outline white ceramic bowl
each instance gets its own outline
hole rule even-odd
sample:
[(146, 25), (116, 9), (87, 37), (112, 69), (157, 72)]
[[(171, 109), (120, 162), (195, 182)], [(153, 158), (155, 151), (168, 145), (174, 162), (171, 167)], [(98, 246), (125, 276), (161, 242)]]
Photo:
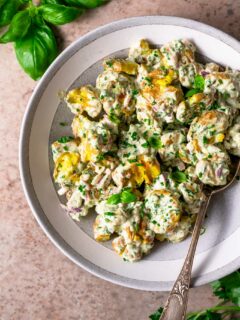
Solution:
[[(57, 94), (60, 89), (66, 89), (77, 84), (94, 83), (101, 66), (101, 60), (109, 55), (118, 56), (124, 55), (131, 44), (142, 38), (146, 38), (156, 45), (160, 45), (174, 39), (181, 38), (188, 38), (196, 44), (199, 53), (209, 59), (234, 68), (238, 68), (240, 64), (240, 46), (237, 40), (218, 30), (198, 22), (175, 17), (151, 16), (153, 17), (138, 17), (115, 22), (100, 28), (82, 37), (66, 49), (53, 63), (39, 82), (28, 104), (22, 126), (20, 141), (20, 167), (22, 182), (27, 199), (35, 217), (44, 231), (56, 246), (75, 263), (94, 274), (100, 277), (118, 284), (139, 289), (164, 291), (170, 289), (182, 265), (189, 243), (190, 238), (179, 244), (158, 244), (152, 253), (139, 262), (135, 263), (124, 263), (111, 248), (109, 244), (101, 244), (94, 241), (92, 234), (92, 225), (93, 217), (85, 218), (78, 224), (70, 219), (60, 207), (60, 201), (51, 178), (52, 165), (49, 147), (50, 143), (60, 136), (71, 132), (69, 127), (61, 127), (58, 122), (71, 120), (72, 115), (59, 101)], [(205, 224), (207, 229), (200, 239), (194, 263), (193, 274), (193, 285), (200, 285), (221, 277), (237, 269), (240, 265), (240, 227), (238, 194), (240, 190), (240, 184), (236, 184), (224, 193), (214, 197), (210, 206)]]

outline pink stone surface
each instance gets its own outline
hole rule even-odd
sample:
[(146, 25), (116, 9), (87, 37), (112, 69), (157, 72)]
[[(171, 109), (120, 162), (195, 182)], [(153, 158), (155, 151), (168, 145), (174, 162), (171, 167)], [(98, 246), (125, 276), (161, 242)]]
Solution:
[[(12, 319), (37, 320), (62, 320), (73, 319), (90, 320), (94, 319), (103, 320), (111, 320), (115, 319), (124, 320), (136, 319), (141, 320), (148, 319), (148, 315), (165, 301), (167, 294), (141, 291), (125, 288), (109, 283), (89, 274), (75, 265), (60, 253), (52, 244), (44, 234), (34, 219), (25, 199), (21, 186), (18, 167), (18, 144), (20, 125), (27, 102), (36, 84), (20, 68), (16, 60), (12, 45), (1, 45), (0, 74), (0, 162), (0, 215), (1, 219), (0, 228), (0, 320)], [(57, 30), (59, 43), (62, 49), (87, 32), (107, 23), (116, 20), (134, 16), (151, 15), (174, 15), (198, 20), (219, 28), (238, 38), (240, 33), (240, 1), (206, 0), (117, 0), (112, 0), (106, 6), (90, 11), (73, 23), (63, 26)], [(189, 310), (194, 310), (213, 305), (216, 301), (211, 292), (210, 287), (208, 285), (190, 290)]]

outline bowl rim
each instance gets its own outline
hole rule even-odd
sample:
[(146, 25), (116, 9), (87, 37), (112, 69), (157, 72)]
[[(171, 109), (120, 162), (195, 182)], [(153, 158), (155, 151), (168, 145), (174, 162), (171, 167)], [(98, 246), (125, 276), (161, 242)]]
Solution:
[[(19, 146), (19, 162), (20, 176), (25, 196), (35, 218), (45, 233), (55, 246), (66, 256), (76, 264), (92, 274), (110, 282), (127, 287), (143, 290), (154, 291), (169, 291), (172, 287), (173, 281), (164, 281), (160, 282), (154, 281), (149, 281), (126, 278), (105, 270), (88, 261), (73, 249), (61, 236), (54, 228), (49, 221), (39, 202), (32, 182), (29, 164), (29, 142), (31, 131), (32, 121), (39, 102), (45, 89), (61, 66), (66, 61), (85, 45), (106, 34), (131, 26), (149, 25), (153, 24), (166, 25), (172, 25), (190, 28), (212, 36), (220, 40), (240, 53), (240, 44), (238, 40), (226, 33), (204, 23), (189, 19), (173, 16), (154, 16), (144, 16), (128, 18), (115, 21), (102, 26), (87, 33), (76, 40), (61, 53), (49, 67), (35, 88), (28, 103), (24, 114), (20, 131)], [(202, 285), (223, 277), (238, 269), (240, 265), (240, 256), (223, 267), (199, 277), (193, 278), (192, 285), (197, 286)]]

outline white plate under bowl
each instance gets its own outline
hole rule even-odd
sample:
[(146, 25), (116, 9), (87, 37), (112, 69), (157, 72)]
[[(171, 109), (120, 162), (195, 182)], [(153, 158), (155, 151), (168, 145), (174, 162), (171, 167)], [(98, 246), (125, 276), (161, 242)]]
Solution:
[[(51, 178), (52, 164), (49, 149), (49, 144), (61, 135), (70, 133), (70, 127), (60, 127), (59, 122), (69, 120), (73, 117), (68, 110), (59, 102), (58, 91), (79, 84), (94, 83), (97, 75), (101, 69), (100, 61), (107, 56), (121, 56), (125, 54), (130, 45), (142, 38), (146, 38), (154, 44), (159, 45), (178, 38), (187, 38), (196, 44), (199, 54), (219, 63), (235, 68), (240, 67), (240, 47), (239, 42), (223, 32), (201, 23), (176, 17), (151, 16), (133, 18), (115, 22), (100, 28), (82, 37), (66, 49), (53, 63), (39, 82), (29, 102), (23, 121), (20, 140), (20, 167), (22, 182), (27, 199), (35, 217), (46, 234), (61, 251), (78, 265), (100, 277), (118, 284), (138, 289), (163, 291), (170, 289), (182, 265), (189, 243), (190, 238), (179, 244), (158, 244), (154, 250), (140, 262), (128, 263), (121, 260), (108, 244), (101, 244), (94, 241), (92, 235), (92, 223), (94, 214), (88, 218), (83, 218), (81, 223), (74, 223), (60, 207), (60, 201)], [(237, 269), (240, 265), (240, 235), (239, 202), (240, 184), (235, 183), (230, 189), (214, 198), (211, 203), (205, 223), (206, 231), (200, 238), (194, 263), (193, 274), (193, 286), (201, 285), (221, 277)]]

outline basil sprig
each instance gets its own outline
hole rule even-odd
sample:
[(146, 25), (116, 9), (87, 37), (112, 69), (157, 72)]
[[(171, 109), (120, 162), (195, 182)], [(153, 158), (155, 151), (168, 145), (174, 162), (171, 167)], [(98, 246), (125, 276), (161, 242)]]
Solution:
[(43, 19), (52, 24), (57, 25), (62, 25), (70, 22), (74, 20), (81, 14), (85, 11), (83, 8), (68, 7), (68, 6), (57, 4), (44, 4), (46, 5), (42, 5), (39, 9), (40, 14), (42, 15)]
[(39, 79), (53, 60), (57, 57), (57, 46), (55, 38), (52, 30), (46, 24), (41, 26), (34, 26), (31, 28), (31, 32), (27, 34), (24, 38), (17, 40), (15, 44), (15, 50), (17, 58), (19, 63), (27, 74), (28, 74), (35, 80)]
[(0, 42), (5, 43), (15, 41), (24, 37), (27, 33), (31, 24), (31, 19), (29, 10), (25, 10), (17, 13), (13, 18), (10, 24), (8, 31), (0, 38)]
[(82, 6), (89, 9), (97, 7), (102, 5), (108, 1), (109, 0), (65, 0), (65, 2), (71, 5), (76, 6)]
[(8, 30), (0, 36), (0, 43), (15, 42), (14, 46), (17, 59), (24, 71), (28, 74), (35, 80), (40, 78), (51, 63), (56, 57), (58, 53), (57, 44), (51, 25), (62, 25), (70, 22), (76, 19), (88, 9), (97, 7), (107, 2), (106, 0), (39, 0), (39, 6), (34, 6), (32, 0), (0, 0), (0, 27), (9, 25)]
[(129, 203), (137, 201), (137, 199), (136, 195), (132, 192), (130, 188), (124, 188), (122, 192), (115, 194), (112, 195), (108, 198), (107, 203), (107, 204), (116, 205), (120, 203)]
[(17, 12), (21, 4), (20, 1), (16, 0), (11, 0), (3, 1), (3, 0), (1, 1), (0, 10), (0, 27), (4, 26), (9, 24), (14, 16)]
[(190, 98), (191, 97), (195, 94), (200, 93), (204, 91), (205, 84), (205, 80), (203, 76), (199, 75), (196, 75), (194, 79), (193, 88), (187, 91), (185, 95), (186, 98)]

